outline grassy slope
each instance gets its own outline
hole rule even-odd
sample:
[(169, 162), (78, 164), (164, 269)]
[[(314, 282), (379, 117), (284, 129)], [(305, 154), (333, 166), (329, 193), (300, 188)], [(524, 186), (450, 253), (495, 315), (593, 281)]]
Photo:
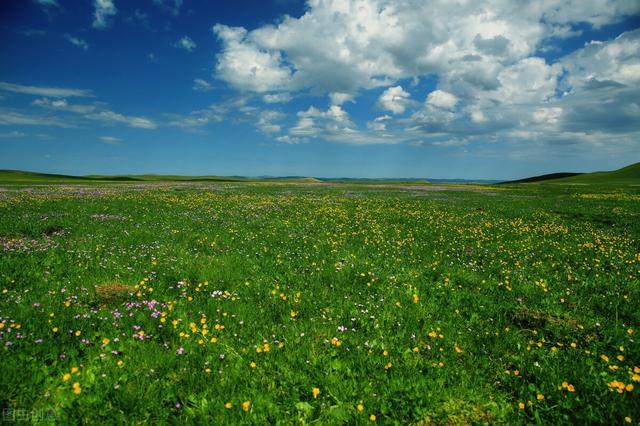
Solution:
[(507, 182), (503, 182), (500, 184), (517, 184), (524, 183), (547, 184), (559, 184), (604, 185), (640, 185), (640, 163), (635, 163), (617, 170), (604, 172), (598, 172), (579, 174), (572, 174), (566, 177), (567, 173), (555, 173)]
[(635, 163), (620, 169), (607, 172), (596, 172), (560, 179), (554, 180), (553, 183), (607, 184), (640, 184), (640, 163)]

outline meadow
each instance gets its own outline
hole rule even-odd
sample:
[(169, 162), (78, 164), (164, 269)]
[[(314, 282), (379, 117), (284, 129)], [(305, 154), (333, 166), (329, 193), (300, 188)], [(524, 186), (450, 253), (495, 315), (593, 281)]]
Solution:
[(0, 193), (0, 405), (5, 420), (24, 418), (52, 423), (369, 424), (639, 424), (640, 413), (640, 186), (570, 185), (426, 186), (227, 182), (135, 183), (5, 186)]

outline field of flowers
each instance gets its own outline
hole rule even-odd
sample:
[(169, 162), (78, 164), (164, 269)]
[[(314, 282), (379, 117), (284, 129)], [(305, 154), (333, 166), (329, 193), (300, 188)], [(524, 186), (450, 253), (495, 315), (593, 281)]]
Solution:
[(459, 187), (452, 190), (329, 185), (227, 184), (163, 184), (76, 186), (8, 187), (0, 191), (0, 405), (3, 419), (72, 423), (155, 422), (229, 424), (343, 424), (483, 424), (518, 423), (639, 424), (640, 416), (640, 189), (590, 191), (589, 187)]

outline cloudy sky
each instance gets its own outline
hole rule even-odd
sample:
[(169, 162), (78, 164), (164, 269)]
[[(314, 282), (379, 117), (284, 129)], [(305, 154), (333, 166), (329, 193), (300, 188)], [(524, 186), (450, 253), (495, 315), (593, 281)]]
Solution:
[(0, 6), (0, 168), (79, 174), (156, 173), (238, 175), (297, 175), (327, 177), (406, 177), (507, 179), (557, 171), (587, 171), (613, 169), (640, 160), (640, 3), (636, 0), (494, 0), (490, 1), (464, 0), (269, 0), (213, 1), (195, 0), (4, 0)]

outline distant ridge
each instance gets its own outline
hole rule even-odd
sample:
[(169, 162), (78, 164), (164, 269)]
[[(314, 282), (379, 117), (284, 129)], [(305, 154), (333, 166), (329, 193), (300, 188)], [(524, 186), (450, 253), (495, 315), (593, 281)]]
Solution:
[(616, 170), (587, 173), (554, 173), (511, 181), (501, 182), (501, 184), (538, 183), (543, 184), (580, 184), (585, 185), (589, 184), (598, 185), (640, 185), (640, 162), (638, 162)]
[(501, 182), (497, 184), (504, 184), (527, 183), (532, 183), (564, 178), (582, 175), (584, 173), (559, 172), (561, 173), (553, 173), (536, 176), (516, 180)]

